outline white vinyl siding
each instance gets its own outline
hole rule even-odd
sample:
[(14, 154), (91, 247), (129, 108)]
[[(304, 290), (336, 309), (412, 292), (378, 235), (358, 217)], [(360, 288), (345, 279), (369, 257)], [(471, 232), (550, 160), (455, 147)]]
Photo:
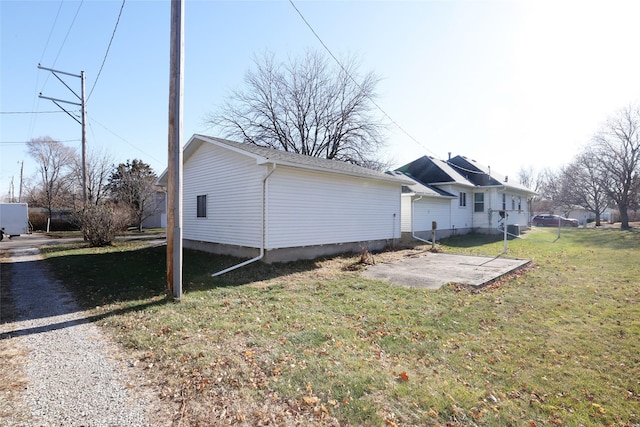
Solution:
[(354, 242), (383, 239), (400, 238), (400, 184), (347, 176), (278, 166), (267, 182), (267, 224), (266, 249)]
[[(184, 164), (183, 216), (183, 235), (185, 239), (252, 247), (259, 247), (261, 242), (262, 179), (267, 169), (263, 166), (257, 166), (255, 159), (209, 144), (203, 144), (197, 150)], [(197, 196), (207, 194), (207, 218), (197, 218)]]
[(444, 198), (440, 199), (435, 197), (422, 198), (413, 202), (413, 213), (415, 216), (411, 225), (411, 215), (412, 209), (410, 196), (404, 196), (402, 202), (402, 232), (412, 232), (412, 226), (414, 232), (428, 231), (432, 229), (432, 221), (437, 221), (437, 229), (444, 230), (450, 228), (450, 206), (451, 202), (449, 198)]
[[(459, 203), (459, 198), (450, 200), (451, 206), (450, 227), (456, 229), (471, 228), (473, 225), (472, 215), (474, 210), (470, 209), (460, 208)], [(466, 192), (467, 188), (456, 185), (444, 185), (439, 187), (443, 190), (451, 194), (458, 194), (461, 192)]]

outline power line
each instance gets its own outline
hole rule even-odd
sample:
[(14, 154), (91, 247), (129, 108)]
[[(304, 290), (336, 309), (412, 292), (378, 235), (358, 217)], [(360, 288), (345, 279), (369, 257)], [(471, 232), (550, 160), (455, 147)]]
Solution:
[(122, 13), (126, 0), (123, 0), (120, 9), (114, 29), (112, 34), (107, 48), (101, 65), (93, 85), (87, 97), (87, 101), (89, 100), (94, 90), (106, 61), (108, 54), (119, 24)]
[(123, 137), (117, 134), (103, 124), (99, 122), (92, 117), (88, 116), (89, 119), (93, 121), (100, 126), (110, 133), (118, 138), (130, 146), (134, 148), (140, 152), (144, 154), (150, 158), (160, 163), (162, 163), (162, 161), (147, 153), (136, 146)]
[(83, 4), (84, 0), (81, 0), (79, 4), (73, 19), (71, 23), (63, 41), (53, 62), (52, 67), (55, 66), (55, 65), (60, 54), (72, 29), (76, 19)]
[[(27, 144), (31, 142), (32, 141), (0, 141), (1, 146), (2, 145), (17, 144)], [(70, 142), (77, 142), (82, 140), (77, 139), (73, 139), (71, 140), (56, 140), (55, 142), (63, 143)]]
[[(294, 3), (293, 0), (289, 0), (290, 3), (313, 34), (324, 48), (346, 74), (358, 87), (362, 88), (358, 82), (351, 75), (320, 37), (314, 29)], [(369, 97), (369, 99), (374, 106), (389, 120), (401, 131), (419, 146), (434, 155), (436, 155), (434, 152), (425, 146), (408, 132), (383, 109), (373, 98)]]
[[(62, 113), (63, 111), (56, 110), (54, 111), (1, 111), (0, 114), (10, 115), (11, 114), (45, 114)], [(72, 112), (76, 112), (78, 111), (74, 111)]]
[(61, 0), (53, 23), (46, 42), (42, 52), (40, 61), (38, 62), (42, 63), (45, 54), (52, 36), (54, 30), (56, 26), (58, 18), (64, 2), (64, 0)]

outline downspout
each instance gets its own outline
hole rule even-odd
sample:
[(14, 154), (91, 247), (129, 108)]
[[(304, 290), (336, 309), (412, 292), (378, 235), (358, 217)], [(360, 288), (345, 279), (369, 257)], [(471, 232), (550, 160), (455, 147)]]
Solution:
[(435, 244), (433, 242), (423, 239), (415, 235), (414, 225), (415, 215), (415, 203), (423, 198), (423, 196), (420, 196), (416, 199), (412, 199), (411, 204), (412, 215), (411, 218), (411, 226), (412, 238), (426, 243), (431, 245)]
[(266, 219), (266, 186), (267, 180), (276, 169), (276, 165), (277, 164), (273, 163), (273, 168), (267, 173), (263, 179), (262, 184), (262, 205), (261, 238), (260, 251), (258, 256), (248, 260), (242, 262), (238, 264), (217, 272), (211, 275), (211, 277), (216, 277), (231, 271), (242, 267), (254, 262), (261, 260), (264, 256), (265, 249)]

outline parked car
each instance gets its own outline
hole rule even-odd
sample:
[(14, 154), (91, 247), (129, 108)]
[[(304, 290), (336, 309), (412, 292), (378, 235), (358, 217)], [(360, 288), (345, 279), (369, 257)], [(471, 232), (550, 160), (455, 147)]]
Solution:
[(558, 215), (535, 215), (532, 220), (532, 224), (539, 227), (546, 226), (563, 226), (567, 227), (569, 226), (574, 227), (578, 227), (579, 223), (578, 219), (569, 218), (565, 218)]

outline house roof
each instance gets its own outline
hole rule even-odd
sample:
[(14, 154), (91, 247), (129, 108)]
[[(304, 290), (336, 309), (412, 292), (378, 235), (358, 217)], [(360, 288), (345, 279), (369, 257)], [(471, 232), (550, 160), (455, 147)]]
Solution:
[(446, 161), (441, 160), (426, 156), (424, 156), (397, 169), (395, 171), (404, 174), (421, 184), (434, 188), (439, 185), (450, 184), (455, 184), (468, 187), (485, 187), (490, 186), (507, 188), (511, 190), (533, 195), (537, 193), (514, 181), (509, 181), (507, 177), (492, 170), (488, 167), (480, 164), (474, 160), (461, 156), (457, 156)]
[[(258, 164), (273, 164), (310, 170), (335, 173), (402, 184), (411, 184), (410, 180), (405, 177), (396, 176), (341, 161), (308, 156), (245, 143), (241, 143), (220, 138), (198, 134), (194, 134), (184, 147), (183, 152), (183, 162), (189, 159), (203, 143), (209, 143), (254, 158)], [(166, 169), (157, 180), (160, 185), (166, 185), (168, 171)]]
[[(429, 197), (441, 197), (454, 198), (458, 197), (450, 193), (433, 186), (423, 184), (411, 179), (412, 183), (408, 185), (403, 185), (402, 190), (402, 194), (409, 194), (418, 196)], [(387, 172), (387, 173), (407, 179), (406, 175), (401, 172), (395, 171)]]
[(508, 176), (503, 175), (491, 169), (490, 167), (483, 165), (476, 161), (463, 156), (455, 156), (447, 162), (454, 168), (460, 171), (461, 174), (465, 174), (468, 179), (476, 185), (485, 186), (503, 186), (515, 190), (532, 194), (537, 194), (514, 180), (509, 180)]
[(470, 182), (455, 169), (444, 161), (428, 156), (424, 156), (395, 170), (404, 174), (418, 182), (424, 184), (433, 185), (452, 184), (456, 184), (467, 187), (475, 185)]

